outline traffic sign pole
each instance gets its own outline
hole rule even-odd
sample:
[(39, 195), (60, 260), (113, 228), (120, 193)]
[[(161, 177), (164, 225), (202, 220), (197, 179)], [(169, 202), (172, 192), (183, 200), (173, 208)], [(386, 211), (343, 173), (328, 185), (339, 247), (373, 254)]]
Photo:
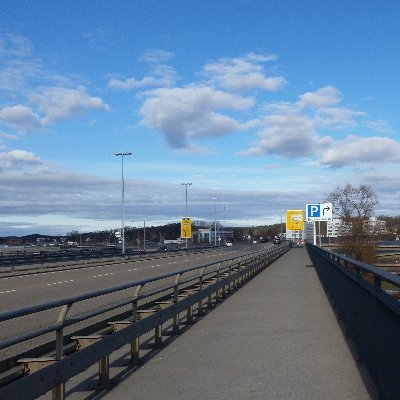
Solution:
[(317, 222), (313, 221), (313, 244), (316, 245), (316, 223)]

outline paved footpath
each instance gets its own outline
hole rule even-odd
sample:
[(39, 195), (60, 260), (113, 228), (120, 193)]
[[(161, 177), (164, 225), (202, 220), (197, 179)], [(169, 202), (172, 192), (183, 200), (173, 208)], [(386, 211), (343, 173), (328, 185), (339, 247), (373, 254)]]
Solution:
[(100, 399), (129, 399), (152, 400), (156, 399), (193, 400), (201, 399), (226, 400), (256, 399), (303, 400), (357, 400), (376, 399), (374, 388), (362, 367), (354, 359), (305, 249), (293, 248), (254, 279), (200, 320), (192, 327), (163, 349), (153, 358), (110, 390), (101, 394)]

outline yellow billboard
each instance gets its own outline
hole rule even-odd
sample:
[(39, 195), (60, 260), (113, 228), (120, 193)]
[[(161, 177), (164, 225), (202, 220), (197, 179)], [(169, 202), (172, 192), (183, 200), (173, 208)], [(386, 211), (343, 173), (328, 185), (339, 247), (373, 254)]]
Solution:
[(286, 213), (286, 229), (289, 230), (304, 230), (304, 211), (302, 210), (287, 210)]
[(191, 218), (182, 218), (181, 221), (181, 238), (191, 238)]

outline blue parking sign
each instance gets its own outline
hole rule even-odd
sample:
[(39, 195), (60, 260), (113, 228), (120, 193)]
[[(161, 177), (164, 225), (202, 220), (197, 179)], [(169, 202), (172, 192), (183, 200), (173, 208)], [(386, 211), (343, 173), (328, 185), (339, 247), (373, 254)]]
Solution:
[(324, 203), (320, 204), (307, 204), (306, 207), (306, 219), (308, 222), (317, 221), (332, 221), (333, 218), (332, 213), (332, 203)]

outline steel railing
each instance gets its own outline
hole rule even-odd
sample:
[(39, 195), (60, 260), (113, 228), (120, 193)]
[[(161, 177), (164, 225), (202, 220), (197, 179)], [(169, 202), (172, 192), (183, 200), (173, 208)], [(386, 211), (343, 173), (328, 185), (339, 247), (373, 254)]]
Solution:
[[(0, 313), (0, 323), (54, 309), (60, 309), (55, 322), (19, 335), (0, 340), (0, 350), (51, 333), (55, 334), (55, 348), (51, 357), (40, 359), (44, 364), (33, 373), (29, 374), (29, 368), (25, 370), (26, 374), (0, 388), (0, 400), (9, 400), (14, 398), (19, 400), (35, 398), (53, 389), (53, 399), (63, 400), (65, 391), (64, 384), (67, 380), (83, 371), (101, 359), (103, 363), (103, 374), (107, 374), (106, 361), (111, 353), (131, 342), (133, 358), (138, 359), (138, 341), (140, 336), (153, 329), (160, 334), (160, 326), (171, 319), (174, 333), (179, 332), (179, 313), (186, 311), (188, 322), (191, 317), (192, 307), (196, 305), (199, 316), (203, 311), (203, 300), (207, 298), (207, 306), (212, 307), (213, 295), (215, 304), (229, 291), (233, 291), (289, 249), (289, 244), (250, 253), (244, 256), (230, 258), (189, 268), (104, 289), (7, 312)], [(80, 322), (128, 305), (132, 308), (124, 329), (114, 331), (92, 344), (68, 355), (64, 352), (66, 341), (71, 339), (71, 335), (65, 337), (64, 329)], [(132, 295), (128, 298), (120, 300), (68, 318), (71, 308), (78, 303), (87, 302), (96, 298), (127, 290), (132, 290)], [(147, 301), (154, 306), (157, 300), (162, 300), (166, 307), (153, 308), (153, 312), (147, 318), (137, 319), (141, 310), (139, 302)], [(143, 294), (143, 288), (155, 282), (159, 285)]]
[(360, 262), (338, 253), (307, 244), (307, 249), (321, 281), (329, 295), (346, 330), (346, 334), (352, 339), (356, 346), (360, 361), (365, 363), (376, 384), (381, 399), (390, 400), (398, 400), (400, 391), (400, 381), (397, 376), (400, 366), (400, 299), (400, 277), (371, 265)]

